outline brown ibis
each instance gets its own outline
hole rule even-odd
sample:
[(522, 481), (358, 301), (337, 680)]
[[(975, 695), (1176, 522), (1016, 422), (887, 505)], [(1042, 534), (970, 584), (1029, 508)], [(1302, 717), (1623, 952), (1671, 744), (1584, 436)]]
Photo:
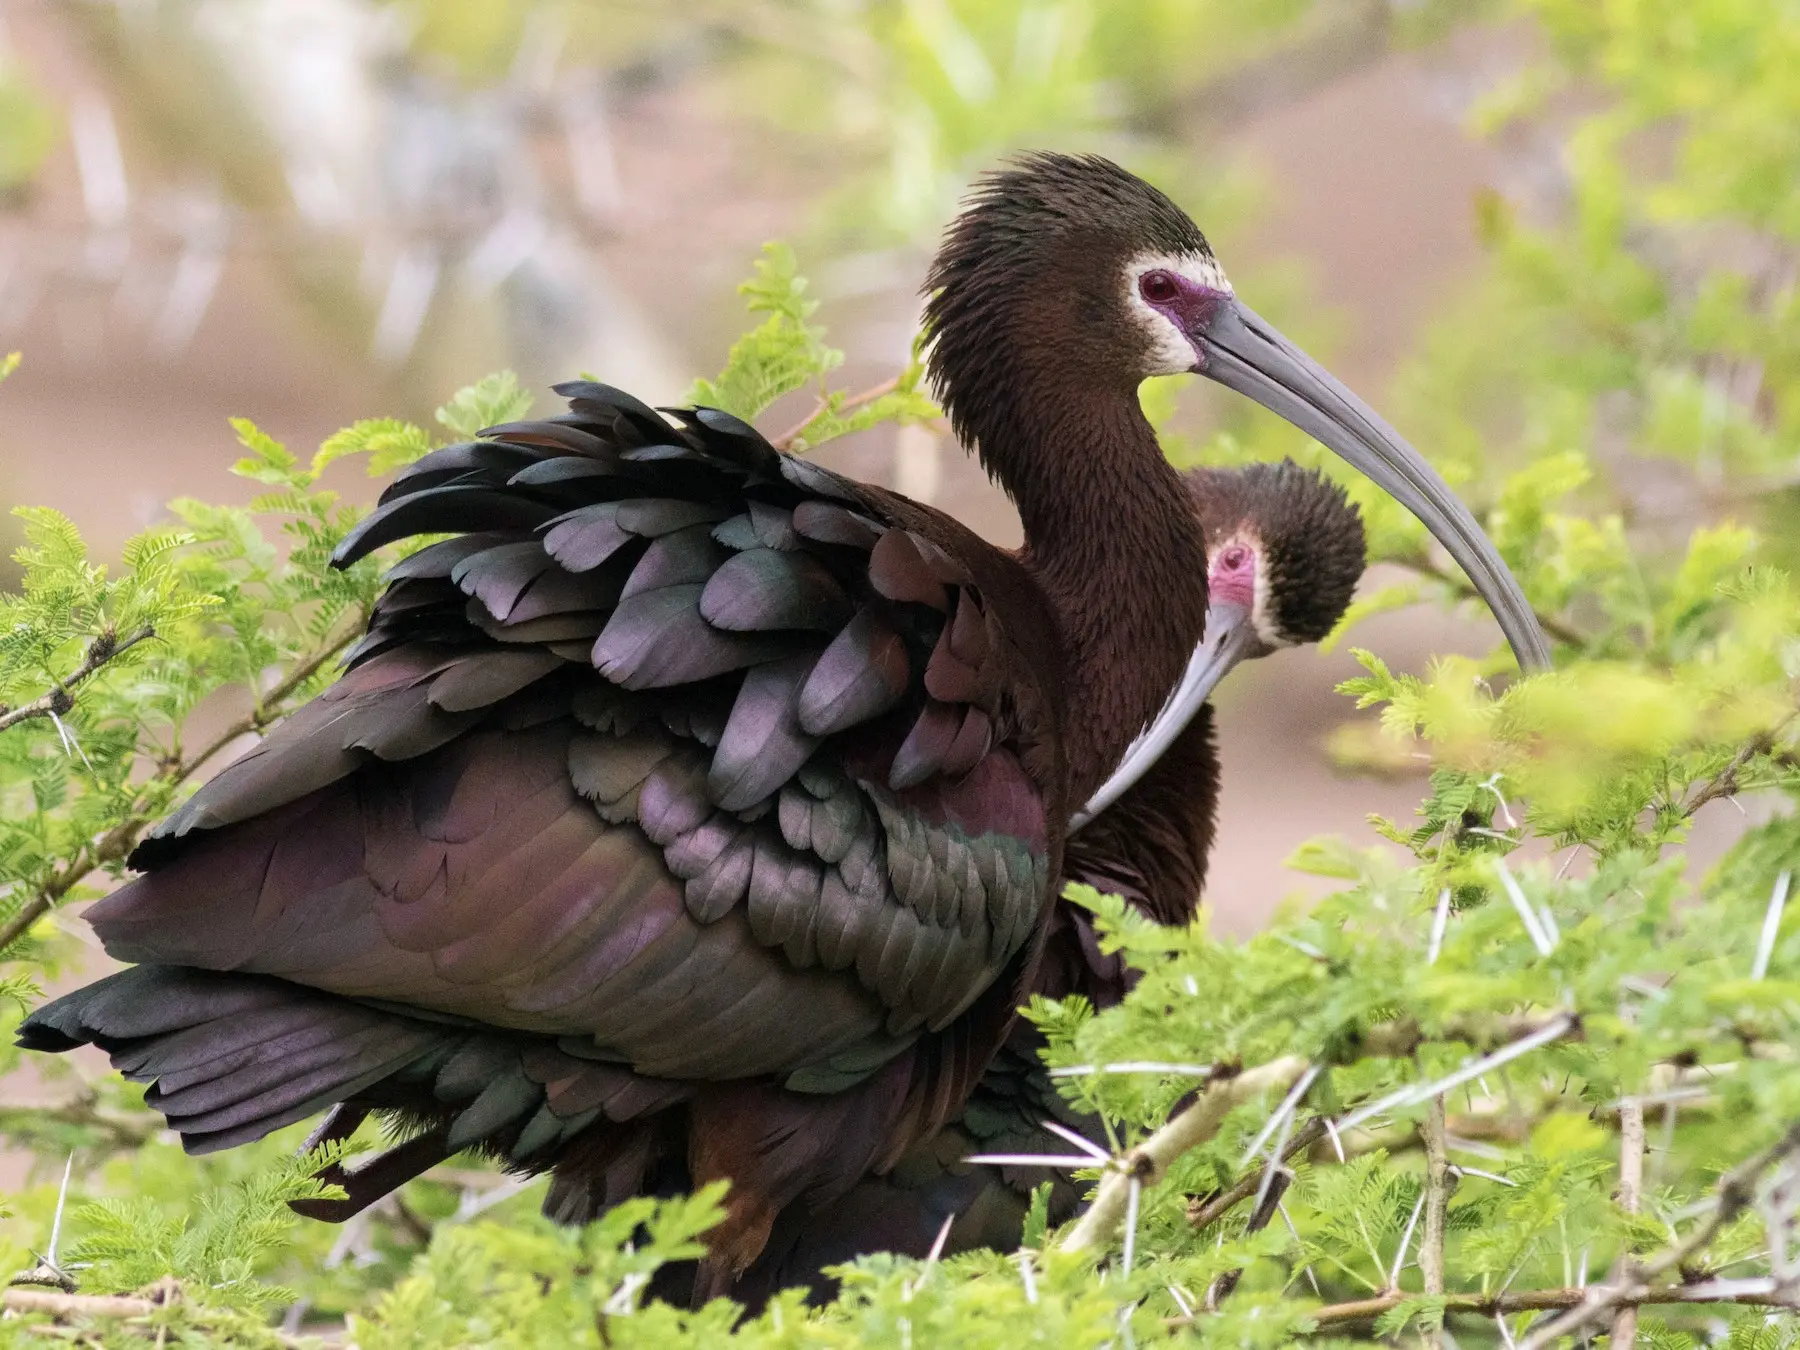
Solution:
[(1142, 378), (1194, 370), (1246, 394), (1322, 440), (1418, 513), (1478, 585), (1525, 663), (1545, 650), (1519, 589), (1473, 520), (1426, 463), (1369, 409), (1238, 300), (1200, 231), (1165, 195), (1103, 159), (1038, 154), (984, 178), (948, 231), (927, 280), (933, 384), (962, 439), (1018, 504), (1026, 540), (1017, 554), (993, 548), (944, 514), (773, 449), (750, 425), (712, 408), (660, 411), (593, 381), (559, 385), (569, 410), (434, 452), (403, 473), (339, 550), (345, 564), (414, 535), (448, 535), (401, 561), (341, 679), (203, 787), (137, 848), (137, 877), (87, 912), (107, 952), (132, 966), (38, 1009), (19, 1035), (35, 1051), (98, 1044), (196, 1153), (228, 1148), (330, 1108), (317, 1137), (342, 1138), (373, 1113), (400, 1125), (402, 1140), (354, 1170), (333, 1169), (348, 1198), (304, 1204), (318, 1218), (344, 1219), (442, 1158), (477, 1147), (518, 1172), (551, 1172), (546, 1212), (578, 1222), (645, 1188), (730, 1179), (727, 1220), (712, 1232), (696, 1296), (728, 1291), (789, 1205), (817, 1211), (954, 1118), (1005, 1039), (1045, 944), (1069, 815), (1103, 783), (1179, 682), (1205, 625), (1204, 530), (1135, 399)]
[[(1072, 820), (1064, 856), (1064, 878), (1125, 898), (1148, 917), (1165, 924), (1186, 924), (1195, 914), (1213, 841), (1219, 774), (1209, 693), (1238, 662), (1323, 639), (1346, 610), (1366, 563), (1362, 517), (1336, 484), (1289, 461), (1234, 469), (1197, 469), (1186, 475), (1209, 542), (1209, 602), (1205, 637), (1189, 667), (1188, 693), (1198, 698), (1197, 713), (1165, 740), (1163, 753), (1129, 786), (1108, 782)], [(746, 1274), (738, 1295), (754, 1302), (786, 1286), (806, 1286), (823, 1295), (832, 1286), (823, 1269), (878, 1250), (923, 1257), (942, 1238), (945, 1252), (1015, 1245), (1034, 1186), (1052, 1180), (1050, 1222), (1072, 1218), (1081, 1188), (1030, 1162), (969, 1163), (970, 1155), (1044, 1156), (1074, 1152), (1056, 1125), (1095, 1140), (1101, 1131), (1060, 1098), (1041, 1063), (1042, 1036), (1022, 1021), (1014, 1029), (956, 1121), (903, 1156), (888, 1176), (866, 1179), (824, 1214), (784, 1213), (763, 1258)], [(1086, 910), (1059, 900), (1030, 992), (1054, 998), (1078, 993), (1100, 1009), (1118, 1003), (1128, 990), (1130, 974), (1117, 954), (1103, 951)]]

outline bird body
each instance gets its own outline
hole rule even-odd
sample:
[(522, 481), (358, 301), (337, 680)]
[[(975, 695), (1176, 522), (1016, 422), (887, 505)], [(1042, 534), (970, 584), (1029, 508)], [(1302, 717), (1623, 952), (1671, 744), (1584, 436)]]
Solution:
[[(101, 1045), (197, 1152), (228, 1147), (332, 1107), (319, 1137), (342, 1137), (373, 1111), (398, 1121), (406, 1139), (356, 1170), (330, 1169), (348, 1198), (299, 1206), (321, 1218), (343, 1219), (454, 1151), (477, 1146), (518, 1172), (552, 1171), (547, 1212), (578, 1222), (639, 1191), (729, 1179), (728, 1219), (710, 1234), (694, 1296), (724, 1293), (760, 1257), (781, 1215), (816, 1211), (897, 1162), (962, 1110), (1039, 975), (1074, 807), (1155, 758), (1125, 753), (1145, 727), (1185, 726), (1193, 710), (1170, 700), (1207, 623), (1205, 528), (1135, 400), (1144, 376), (1190, 368), (1244, 384), (1262, 363), (1336, 417), (1320, 434), (1373, 472), (1447, 488), (1348, 394), (1261, 328), (1267, 359), (1212, 350), (1214, 332), (1243, 348), (1244, 316), (1199, 231), (1161, 193), (1104, 161), (1043, 154), (989, 177), (951, 228), (930, 277), (931, 376), (954, 425), (1020, 507), (1026, 543), (1016, 556), (990, 546), (941, 513), (774, 450), (752, 427), (716, 409), (657, 410), (597, 382), (561, 385), (569, 411), (431, 453), (402, 475), (339, 551), (342, 562), (417, 535), (447, 535), (400, 562), (340, 680), (206, 785), (133, 854), (141, 874), (88, 912), (109, 954), (138, 965), (38, 1009), (19, 1034), (32, 1050)], [(1509, 622), (1522, 600), (1474, 526), (1408, 486)]]
[[(877, 1250), (923, 1256), (937, 1243), (951, 1253), (979, 1247), (1008, 1248), (1016, 1243), (1035, 1187), (1050, 1182), (1048, 1221), (1059, 1224), (1075, 1214), (1083, 1188), (1041, 1165), (971, 1162), (977, 1156), (1069, 1154), (1070, 1146), (1046, 1121), (1097, 1139), (1100, 1129), (1061, 1098), (1042, 1063), (1043, 1037), (1030, 1023), (1017, 1022), (959, 1117), (936, 1136), (915, 1146), (886, 1177), (867, 1179), (824, 1214), (784, 1216), (764, 1260), (749, 1272), (739, 1296), (759, 1300), (788, 1285), (830, 1290), (826, 1268)], [(1197, 468), (1184, 476), (1208, 538), (1210, 599), (1207, 646), (1232, 655), (1208, 668), (1207, 692), (1239, 661), (1324, 638), (1348, 606), (1365, 564), (1365, 542), (1360, 516), (1340, 489), (1321, 476), (1285, 462), (1232, 469)], [(1204, 702), (1142, 776), (1071, 832), (1064, 849), (1063, 878), (1123, 898), (1147, 919), (1166, 925), (1186, 924), (1196, 913), (1215, 836), (1220, 773), (1212, 706)], [(1088, 911), (1066, 900), (1054, 905), (1030, 993), (1055, 1000), (1076, 994), (1101, 1010), (1122, 1001), (1133, 980), (1120, 954), (1104, 949)], [(1251, 635), (1247, 644), (1229, 642), (1234, 629)]]

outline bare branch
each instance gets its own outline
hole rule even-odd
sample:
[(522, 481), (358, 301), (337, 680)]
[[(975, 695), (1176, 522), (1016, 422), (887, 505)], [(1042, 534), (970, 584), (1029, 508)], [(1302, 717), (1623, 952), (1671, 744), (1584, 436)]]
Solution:
[[(1255, 1195), (1265, 1172), (1265, 1167), (1260, 1163), (1248, 1171), (1228, 1188), (1204, 1199), (1197, 1197), (1189, 1201), (1186, 1218), (1196, 1231), (1208, 1227), (1237, 1205)], [(1279, 1163), (1310, 1149), (1325, 1135), (1325, 1119), (1314, 1116), (1295, 1132), (1281, 1153)]]
[[(1620, 1171), (1617, 1198), (1620, 1208), (1627, 1214), (1638, 1214), (1642, 1200), (1645, 1142), (1645, 1124), (1642, 1104), (1628, 1098), (1620, 1103)], [(1610, 1350), (1627, 1350), (1634, 1343), (1637, 1327), (1637, 1310), (1635, 1305), (1625, 1305), (1618, 1310), (1613, 1320)]]
[(8, 709), (0, 704), (0, 733), (27, 720), (62, 717), (74, 707), (73, 690), (107, 663), (155, 635), (153, 627), (146, 625), (122, 639), (109, 629), (92, 638), (82, 661), (73, 672), (40, 697), (15, 709)]
[(68, 1293), (28, 1287), (10, 1287), (0, 1294), (0, 1307), (11, 1313), (39, 1313), (61, 1318), (90, 1318), (123, 1319), (146, 1317), (154, 1313), (160, 1305), (149, 1298)]
[(1310, 1060), (1299, 1056), (1288, 1056), (1232, 1076), (1215, 1078), (1194, 1103), (1112, 1164), (1103, 1176), (1091, 1207), (1060, 1244), (1065, 1252), (1089, 1250), (1110, 1238), (1123, 1220), (1133, 1179), (1144, 1185), (1155, 1184), (1177, 1158), (1213, 1137), (1231, 1108), (1269, 1090), (1286, 1091), (1310, 1066)]
[[(1683, 1304), (1727, 1304), (1800, 1309), (1800, 1297), (1772, 1290), (1742, 1289), (1743, 1281), (1712, 1281), (1704, 1283), (1642, 1290), (1633, 1301), (1636, 1306)], [(1593, 1290), (1572, 1287), (1511, 1292), (1497, 1295), (1455, 1294), (1445, 1297), (1445, 1312), (1489, 1316), (1576, 1308)], [(1390, 1291), (1371, 1298), (1323, 1306), (1308, 1315), (1321, 1331), (1371, 1322), (1404, 1303), (1422, 1297), (1413, 1293)], [(1170, 1318), (1168, 1325), (1186, 1325), (1192, 1318)]]
[(1424, 1197), (1424, 1226), (1419, 1259), (1423, 1290), (1428, 1296), (1445, 1293), (1445, 1250), (1447, 1206), (1452, 1184), (1448, 1159), (1445, 1100), (1440, 1094), (1430, 1101), (1421, 1129), (1426, 1161)]

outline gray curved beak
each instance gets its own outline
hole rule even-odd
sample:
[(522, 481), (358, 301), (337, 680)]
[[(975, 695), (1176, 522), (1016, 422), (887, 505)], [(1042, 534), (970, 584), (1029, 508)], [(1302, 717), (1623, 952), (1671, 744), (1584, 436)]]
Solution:
[(1219, 306), (1193, 335), (1203, 358), (1198, 372), (1260, 404), (1331, 449), (1412, 512), (1448, 550), (1492, 610), (1523, 671), (1549, 669), (1550, 646), (1517, 581), (1468, 510), (1422, 456), (1360, 399), (1253, 311), (1233, 299)]
[(1240, 603), (1217, 601), (1208, 607), (1204, 637), (1194, 650), (1184, 674), (1158, 714), (1130, 746), (1111, 775), (1071, 819), (1068, 833), (1074, 834), (1112, 804), (1143, 776), (1183, 731), (1223, 678), (1244, 658), (1261, 653), (1249, 609)]

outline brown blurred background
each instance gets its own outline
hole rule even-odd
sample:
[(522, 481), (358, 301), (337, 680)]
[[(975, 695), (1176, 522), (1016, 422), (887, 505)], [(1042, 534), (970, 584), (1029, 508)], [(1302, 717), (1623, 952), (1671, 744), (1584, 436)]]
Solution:
[[(864, 13), (874, 46), (808, 73), (809, 5), (692, 6), (379, 4), (342, 0), (117, 0), (117, 4), (0, 0), (0, 60), (54, 116), (35, 176), (0, 206), (0, 350), (22, 349), (26, 363), (0, 392), (0, 505), (47, 503), (72, 515), (104, 556), (178, 494), (242, 501), (250, 487), (225, 472), (236, 452), (227, 416), (246, 416), (302, 452), (354, 418), (389, 413), (421, 419), (452, 388), (505, 365), (536, 387), (580, 369), (665, 402), (717, 367), (746, 318), (733, 289), (765, 239), (794, 241), (853, 390), (888, 377), (906, 357), (924, 259), (960, 180), (1007, 144), (1068, 144), (1131, 151), (1184, 200), (1218, 203), (1221, 220), (1201, 219), (1246, 294), (1282, 296), (1282, 318), (1375, 403), (1423, 326), (1481, 266), (1471, 202), (1485, 185), (1518, 193), (1535, 160), (1464, 132), (1469, 101), (1522, 61), (1532, 38), (1521, 29), (1473, 21), (1400, 42), (1387, 3), (1294, 4), (1244, 39), (1232, 70), (1184, 83), (1182, 52), (1164, 53), (1164, 86), (1126, 91), (1127, 114), (1048, 108), (1040, 140), (1023, 112), (983, 145), (980, 107), (958, 141), (940, 124), (926, 193), (907, 196), (908, 127), (932, 93), (900, 58), (864, 82), (854, 62), (908, 39)], [(1352, 711), (1332, 686), (1355, 669), (1346, 653), (1287, 652), (1239, 673), (1223, 691), (1224, 812), (1209, 898), (1225, 927), (1242, 932), (1307, 882), (1280, 867), (1297, 843), (1320, 832), (1372, 843), (1366, 813), (1409, 814), (1421, 780), (1345, 781), (1329, 769), (1320, 741)], [(926, 433), (882, 431), (826, 447), (828, 462), (931, 500), (1002, 544), (1017, 541), (1011, 507), (959, 451)], [(1476, 623), (1417, 610), (1371, 622), (1357, 636), (1397, 666), (1418, 668), (1429, 652), (1487, 643)], [(980, 83), (953, 25), (972, 5), (889, 6), (936, 41), (947, 80)], [(1000, 122), (1020, 106), (1009, 85), (987, 95)], [(845, 86), (808, 104), (794, 92), (812, 78)], [(368, 481), (345, 469), (342, 490), (370, 496)], [(794, 418), (777, 405), (769, 430)]]

